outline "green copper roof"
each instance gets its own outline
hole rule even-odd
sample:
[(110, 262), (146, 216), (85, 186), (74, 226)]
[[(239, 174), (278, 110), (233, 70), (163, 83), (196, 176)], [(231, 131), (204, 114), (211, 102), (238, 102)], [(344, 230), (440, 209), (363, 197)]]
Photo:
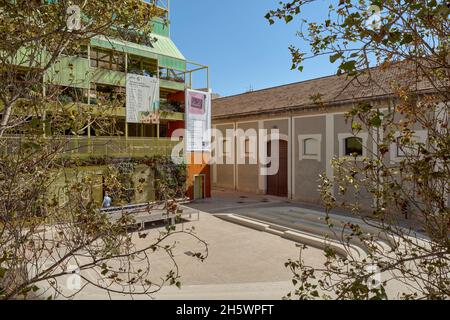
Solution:
[(117, 51), (127, 52), (127, 53), (160, 60), (159, 61), (160, 66), (172, 68), (185, 71), (186, 59), (182, 54), (171, 39), (160, 35), (152, 34), (152, 37), (158, 39), (150, 46), (146, 46), (138, 44), (117, 39), (113, 39), (102, 36), (97, 36), (91, 40), (91, 45), (114, 50)]

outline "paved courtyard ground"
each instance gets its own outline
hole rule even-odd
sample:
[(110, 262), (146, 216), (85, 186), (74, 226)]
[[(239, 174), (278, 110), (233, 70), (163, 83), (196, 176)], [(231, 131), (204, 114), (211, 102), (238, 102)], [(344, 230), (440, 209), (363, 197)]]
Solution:
[[(216, 299), (280, 299), (294, 288), (291, 281), (291, 272), (284, 267), (284, 263), (289, 259), (294, 259), (298, 257), (300, 251), (295, 242), (270, 234), (254, 230), (235, 224), (224, 221), (207, 213), (200, 213), (200, 220), (187, 223), (183, 227), (188, 228), (194, 226), (198, 236), (208, 242), (209, 248), (209, 255), (205, 262), (194, 261), (188, 253), (202, 248), (197, 241), (185, 235), (178, 236), (171, 241), (178, 241), (175, 257), (180, 269), (182, 286), (181, 290), (175, 287), (165, 287), (153, 297), (157, 299), (191, 299), (195, 300)], [(165, 274), (171, 267), (170, 261), (165, 255), (156, 254), (152, 259), (152, 273), (155, 279)], [(324, 260), (320, 249), (309, 248), (307, 256), (307, 262), (316, 266), (321, 266)], [(107, 295), (93, 288), (88, 288), (77, 298), (82, 299), (108, 299)], [(136, 243), (140, 246), (145, 246), (149, 239), (136, 239)], [(128, 299), (128, 297), (113, 294), (112, 299)], [(145, 297), (136, 296), (135, 299), (141, 299)]]
[[(180, 253), (191, 249), (197, 244), (192, 241), (182, 242), (178, 257), (185, 287), (178, 291), (173, 289), (163, 290), (157, 298), (186, 299), (280, 299), (294, 288), (291, 281), (292, 275), (283, 264), (289, 259), (296, 259), (299, 254), (299, 249), (294, 242), (266, 233), (257, 231), (218, 219), (206, 213), (202, 213), (199, 222), (194, 222), (198, 235), (209, 243), (209, 258), (204, 262), (194, 262), (187, 256)], [(308, 252), (308, 262), (317, 266), (322, 265), (324, 259), (321, 250), (310, 248)]]
[[(180, 271), (182, 285), (181, 289), (174, 287), (165, 287), (151, 298), (157, 299), (184, 300), (193, 300), (230, 299), (236, 300), (255, 299), (280, 299), (294, 289), (291, 272), (283, 266), (288, 260), (298, 258), (300, 250), (295, 242), (267, 232), (263, 232), (220, 219), (220, 214), (228, 213), (264, 221), (300, 231), (306, 215), (311, 219), (314, 214), (303, 209), (308, 209), (323, 213), (322, 207), (287, 201), (283, 198), (234, 192), (222, 190), (215, 190), (212, 198), (191, 203), (187, 205), (199, 211), (201, 218), (197, 221), (190, 221), (183, 225), (178, 225), (177, 229), (195, 227), (196, 235), (208, 243), (209, 255), (204, 263), (191, 258), (192, 252), (197, 252), (203, 248), (196, 239), (183, 234), (177, 235), (168, 243), (178, 242), (174, 254)], [(156, 282), (167, 274), (173, 265), (166, 255), (158, 253), (151, 256), (152, 270), (152, 281)], [(325, 260), (321, 249), (310, 247), (302, 254), (306, 264), (316, 267), (322, 267)], [(108, 295), (90, 286), (77, 299), (109, 299)], [(135, 242), (138, 247), (146, 247), (152, 242), (151, 237), (142, 239), (135, 235)], [(130, 297), (112, 294), (111, 299), (130, 299)], [(400, 287), (394, 286), (389, 290), (393, 297)], [(149, 229), (150, 234), (156, 235), (159, 229)], [(133, 299), (148, 299), (148, 297), (134, 296)], [(337, 212), (345, 216), (346, 212)]]
[[(198, 200), (188, 206), (196, 209), (213, 214), (231, 213), (268, 222), (273, 223), (294, 229), (298, 229), (296, 225), (303, 222), (303, 216), (301, 213), (302, 209), (307, 209), (321, 212), (325, 212), (323, 205), (288, 200), (287, 198), (265, 195), (260, 195), (251, 193), (221, 189), (214, 189), (212, 193), (212, 198), (202, 200)], [(397, 222), (404, 227), (415, 229), (416, 225), (410, 220), (406, 220), (401, 217), (397, 217)], [(331, 213), (339, 216), (353, 218), (352, 214), (345, 210), (339, 209), (333, 209)]]

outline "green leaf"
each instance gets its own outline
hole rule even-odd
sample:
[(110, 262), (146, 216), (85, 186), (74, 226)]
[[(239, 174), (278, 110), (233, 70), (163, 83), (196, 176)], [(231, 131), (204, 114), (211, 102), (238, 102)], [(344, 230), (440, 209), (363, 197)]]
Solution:
[(352, 130), (358, 131), (362, 130), (362, 128), (361, 124), (357, 123), (358, 122), (353, 122), (352, 125)]
[(285, 18), (285, 22), (288, 23), (292, 21), (293, 20), (293, 16), (291, 15), (286, 15)]
[(339, 70), (340, 69), (348, 73), (353, 73), (355, 71), (356, 67), (356, 62), (355, 60), (351, 60), (349, 61), (344, 62), (339, 66)]
[(339, 52), (330, 56), (330, 62), (333, 63), (337, 61), (337, 60), (343, 56), (343, 53), (341, 52)]
[(40, 120), (37, 118), (33, 118), (30, 123), (33, 128), (38, 128), (40, 124)]
[(410, 33), (406, 33), (404, 34), (403, 35), (402, 44), (408, 44), (413, 42), (413, 37)]
[(23, 144), (23, 147), (26, 149), (40, 150), (41, 148), (42, 147), (38, 144), (34, 142), (27, 142)]
[(0, 279), (4, 277), (7, 271), (7, 269), (2, 267), (0, 267)]
[(380, 127), (382, 123), (382, 120), (379, 114), (375, 114), (370, 120), (370, 125), (372, 125), (374, 127)]

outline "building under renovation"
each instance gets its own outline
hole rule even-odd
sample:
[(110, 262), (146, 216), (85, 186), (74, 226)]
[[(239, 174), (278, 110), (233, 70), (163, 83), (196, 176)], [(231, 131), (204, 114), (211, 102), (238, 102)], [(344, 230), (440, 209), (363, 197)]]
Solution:
[[(100, 108), (100, 100), (102, 105), (117, 104), (117, 97), (125, 97), (126, 103), (109, 109), (107, 115), (114, 119), (120, 134), (113, 136), (102, 136), (95, 124), (87, 123), (87, 130), (76, 135), (68, 133), (69, 144), (64, 155), (77, 159), (92, 159), (106, 157), (120, 160), (159, 156), (170, 157), (175, 146), (183, 142), (183, 136), (179, 134), (179, 139), (170, 139), (177, 129), (184, 129), (188, 126), (187, 119), (189, 111), (186, 105), (190, 94), (200, 109), (206, 126), (210, 112), (205, 109), (210, 98), (209, 71), (207, 66), (191, 62), (186, 58), (171, 39), (170, 12), (170, 0), (146, 0), (149, 6), (157, 6), (158, 15), (152, 18), (152, 32), (151, 36), (154, 40), (151, 44), (121, 40), (110, 37), (97, 36), (72, 54), (62, 54), (58, 60), (46, 73), (43, 80), (46, 88), (57, 87), (61, 92), (57, 98), (59, 103), (68, 109), (84, 108), (95, 115)], [(201, 162), (187, 166), (187, 195), (191, 198), (203, 198), (209, 196), (209, 166)], [(84, 168), (98, 180), (98, 186), (94, 193), (100, 203), (107, 189), (104, 183), (104, 167), (97, 165)], [(155, 188), (151, 180), (144, 193), (130, 201), (139, 203), (155, 200)], [(205, 151), (200, 148), (184, 148), (177, 156), (187, 159)], [(148, 93), (153, 101), (150, 112), (143, 116), (139, 110), (147, 107), (145, 98), (137, 102), (136, 97)], [(193, 82), (193, 74), (200, 74), (203, 83)], [(144, 83), (149, 85), (143, 91), (139, 91)], [(47, 114), (51, 117), (51, 105)]]

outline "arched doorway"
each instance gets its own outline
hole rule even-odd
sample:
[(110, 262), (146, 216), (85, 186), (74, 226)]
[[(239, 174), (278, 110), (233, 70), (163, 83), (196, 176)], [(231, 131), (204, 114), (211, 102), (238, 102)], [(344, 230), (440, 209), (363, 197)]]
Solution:
[[(279, 170), (275, 175), (267, 176), (267, 194), (277, 196), (284, 197), (288, 197), (288, 145), (287, 141), (283, 140), (279, 140)], [(270, 158), (272, 150), (271, 146), (271, 142), (268, 142), (267, 151)]]

